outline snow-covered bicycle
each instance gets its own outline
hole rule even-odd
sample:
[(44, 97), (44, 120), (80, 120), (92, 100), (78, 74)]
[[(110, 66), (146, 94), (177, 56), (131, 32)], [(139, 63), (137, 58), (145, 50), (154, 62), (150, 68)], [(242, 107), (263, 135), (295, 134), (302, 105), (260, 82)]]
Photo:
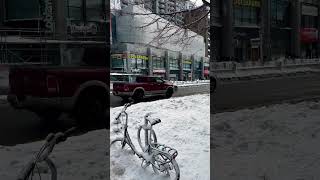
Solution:
[(64, 133), (60, 132), (56, 133), (51, 133), (47, 136), (45, 140), (45, 144), (44, 144), (36, 155), (24, 168), (20, 173), (18, 176), (17, 180), (37, 180), (35, 179), (44, 180), (57, 180), (57, 169), (55, 165), (49, 156), (52, 152), (54, 148), (55, 145), (66, 140), (69, 135), (76, 130), (76, 127), (72, 127), (65, 132)]
[[(111, 142), (111, 145), (116, 142), (120, 140), (122, 148), (127, 144), (142, 161), (141, 165), (144, 169), (150, 165), (152, 166), (153, 170), (156, 174), (165, 176), (173, 180), (180, 180), (180, 172), (179, 167), (175, 159), (178, 154), (177, 150), (163, 144), (158, 143), (156, 135), (154, 129), (153, 131), (153, 126), (161, 122), (160, 119), (150, 119), (150, 113), (146, 114), (144, 118), (144, 124), (139, 126), (137, 133), (138, 143), (142, 150), (142, 152), (137, 151), (137, 150), (132, 142), (129, 134), (127, 129), (128, 127), (128, 115), (126, 109), (133, 104), (132, 102), (124, 105), (124, 107), (120, 113), (119, 113), (114, 122), (116, 124), (122, 124), (123, 137), (117, 138)], [(144, 137), (141, 137), (141, 131), (144, 130)]]

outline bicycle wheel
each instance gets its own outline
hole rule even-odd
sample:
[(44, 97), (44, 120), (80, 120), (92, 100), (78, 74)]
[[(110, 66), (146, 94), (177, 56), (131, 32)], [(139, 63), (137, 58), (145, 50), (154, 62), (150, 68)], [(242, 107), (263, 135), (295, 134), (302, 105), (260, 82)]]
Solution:
[(156, 154), (153, 154), (154, 159), (154, 164), (152, 164), (152, 167), (155, 173), (161, 176), (163, 176), (171, 180), (179, 180), (180, 178), (180, 170), (178, 165), (175, 159), (171, 159), (170, 155), (163, 153), (160, 152)]
[[(143, 126), (140, 126), (137, 133), (138, 141), (140, 146), (143, 151), (146, 151), (147, 147), (147, 145), (151, 145), (157, 143), (157, 138), (154, 130), (150, 129), (152, 130), (146, 130), (141, 127)], [(142, 128), (144, 130), (143, 137), (141, 137), (141, 132)], [(147, 137), (145, 136), (146, 134), (147, 132)]]
[(29, 167), (31, 168), (30, 171), (26, 170), (29, 172), (23, 172), (18, 179), (19, 180), (57, 180), (57, 170), (54, 164), (51, 159), (48, 158), (43, 161), (39, 162), (37, 162), (33, 167)]

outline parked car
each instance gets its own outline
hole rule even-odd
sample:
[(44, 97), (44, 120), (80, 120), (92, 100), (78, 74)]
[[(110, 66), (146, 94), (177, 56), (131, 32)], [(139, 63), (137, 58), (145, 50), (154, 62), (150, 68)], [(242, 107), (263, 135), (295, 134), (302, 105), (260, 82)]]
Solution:
[(170, 98), (177, 89), (177, 86), (173, 85), (173, 83), (169, 81), (163, 80), (162, 78), (154, 76), (143, 76), (138, 76), (134, 77), (136, 78), (132, 78), (132, 81), (126, 82), (117, 82), (113, 84), (113, 94), (122, 98), (125, 100), (131, 98), (136, 101), (141, 101), (144, 97), (157, 96), (165, 96), (166, 98)]
[(90, 124), (95, 121), (108, 124), (105, 119), (109, 101), (109, 72), (106, 67), (108, 55), (105, 48), (90, 47), (92, 48), (80, 48), (80, 50), (75, 50), (78, 59), (70, 59), (79, 63), (75, 65), (58, 66), (40, 65), (27, 65), (11, 66), (9, 73), (9, 81), (10, 87), (7, 99), (14, 108), (22, 109), (26, 109), (36, 113), (40, 117), (51, 123), (60, 116), (61, 113), (65, 112), (76, 118), (79, 124), (86, 125)]

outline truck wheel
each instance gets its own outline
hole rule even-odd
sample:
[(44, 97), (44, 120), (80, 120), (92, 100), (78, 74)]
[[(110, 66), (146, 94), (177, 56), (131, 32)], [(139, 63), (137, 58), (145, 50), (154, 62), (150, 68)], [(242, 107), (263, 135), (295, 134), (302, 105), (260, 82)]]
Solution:
[(79, 100), (76, 106), (76, 110), (75, 115), (77, 122), (80, 127), (88, 128), (93, 127), (96, 125), (100, 126), (99, 127), (103, 125), (107, 128), (109, 127), (109, 122), (107, 122), (106, 109), (107, 111), (107, 93), (92, 91), (89, 91), (82, 93)]
[(173, 89), (171, 88), (169, 88), (166, 92), (165, 97), (168, 98), (172, 97), (173, 93)]
[(139, 102), (142, 101), (142, 100), (144, 96), (144, 92), (142, 90), (139, 90), (135, 91), (135, 92), (132, 97), (132, 98), (135, 102)]

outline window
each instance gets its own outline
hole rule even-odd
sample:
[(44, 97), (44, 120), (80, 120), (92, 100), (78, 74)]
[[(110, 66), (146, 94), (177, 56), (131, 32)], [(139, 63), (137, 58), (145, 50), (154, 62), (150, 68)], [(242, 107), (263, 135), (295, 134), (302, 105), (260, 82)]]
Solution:
[(23, 0), (8, 0), (6, 1), (7, 11), (7, 20), (20, 19), (33, 19), (40, 18), (40, 11), (39, 0), (27, 0), (29, 1)]
[(289, 12), (290, 5), (288, 0), (272, 0), (271, 3), (271, 14), (272, 22), (274, 25), (281, 26), (288, 26), (289, 24)]
[(234, 8), (234, 24), (237, 25), (256, 25), (259, 23), (258, 20), (259, 16), (260, 8), (248, 6), (243, 6), (235, 5)]
[(153, 62), (153, 68), (158, 68), (163, 69), (164, 67), (164, 58), (153, 56), (153, 60), (152, 58)]
[(122, 68), (120, 69), (124, 68), (125, 64), (124, 62), (125, 62), (122, 58), (121, 56), (112, 56), (111, 61), (112, 62), (111, 67), (114, 68)]
[(86, 3), (86, 17), (87, 21), (98, 21), (102, 19), (103, 19), (103, 0), (87, 0)]
[(178, 64), (178, 59), (176, 59), (172, 57), (170, 57), (169, 60), (169, 68), (174, 70), (175, 68), (176, 70), (179, 69)]
[(69, 19), (74, 20), (81, 20), (83, 19), (82, 4), (82, 0), (67, 0), (68, 14)]
[(101, 47), (78, 47), (74, 48), (69, 48), (65, 53), (70, 65), (90, 66), (106, 66), (107, 64), (108, 54), (106, 49)]

